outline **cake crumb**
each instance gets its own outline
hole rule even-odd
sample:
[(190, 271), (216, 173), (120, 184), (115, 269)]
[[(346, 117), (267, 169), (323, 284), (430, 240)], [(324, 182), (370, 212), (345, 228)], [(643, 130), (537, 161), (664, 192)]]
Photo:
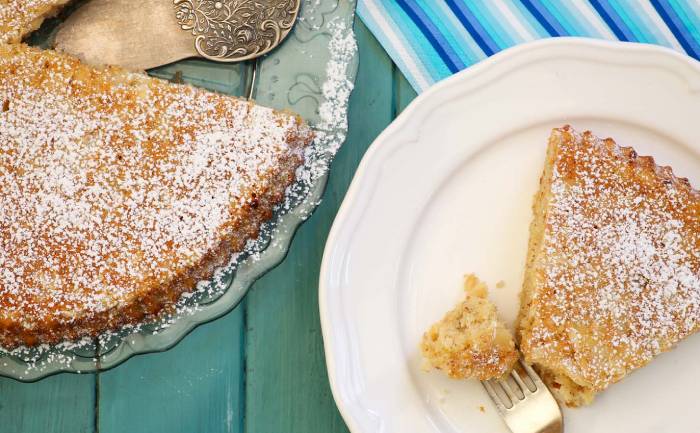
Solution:
[(488, 289), (485, 283), (479, 280), (473, 273), (464, 278), (465, 299), (436, 323), (424, 334), (421, 344), (421, 352), (431, 366), (442, 371), (452, 378), (460, 379), (473, 377), (482, 380), (500, 376), (509, 371), (517, 359), (517, 353), (512, 336), (497, 316), (496, 306), (488, 301)]
[(505, 281), (503, 280), (499, 280), (496, 284), (496, 288), (500, 289), (505, 287), (506, 285)]
[(485, 407), (482, 405), (481, 405), (478, 407), (480, 412), (485, 413)]

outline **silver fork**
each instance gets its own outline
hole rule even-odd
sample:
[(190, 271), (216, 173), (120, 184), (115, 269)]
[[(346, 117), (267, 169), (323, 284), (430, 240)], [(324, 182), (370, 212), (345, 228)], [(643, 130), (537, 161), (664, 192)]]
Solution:
[[(561, 433), (563, 429), (563, 420), (559, 406), (551, 393), (534, 370), (521, 359), (509, 375), (499, 379), (493, 379), (481, 382), (495, 404), (502, 418), (513, 433)], [(526, 377), (521, 376), (521, 368)], [(531, 383), (526, 382), (527, 377)], [(509, 376), (513, 381), (508, 380)]]

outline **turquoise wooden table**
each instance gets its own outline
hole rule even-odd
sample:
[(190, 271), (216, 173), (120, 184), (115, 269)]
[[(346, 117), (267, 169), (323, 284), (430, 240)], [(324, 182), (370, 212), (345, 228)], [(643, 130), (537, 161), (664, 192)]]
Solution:
[(416, 95), (402, 75), (358, 18), (355, 27), (360, 51), (360, 66), (349, 110), (349, 136), (333, 163), (329, 184), (322, 203), (296, 235), (285, 261), (258, 281), (238, 307), (222, 318), (199, 327), (168, 352), (136, 356), (115, 369), (95, 375), (60, 374), (32, 384), (19, 383), (10, 379), (0, 378), (0, 433), (123, 433), (235, 432), (262, 433), (331, 433), (348, 431), (333, 401), (326, 373), (318, 310), (318, 275), (325, 241), (338, 208), (362, 156), (373, 140)]

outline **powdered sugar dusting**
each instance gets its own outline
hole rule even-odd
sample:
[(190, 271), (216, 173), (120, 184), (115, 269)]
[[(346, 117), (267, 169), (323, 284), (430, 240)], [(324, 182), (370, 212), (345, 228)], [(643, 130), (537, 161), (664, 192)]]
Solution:
[[(319, 179), (327, 174), (331, 160), (345, 140), (348, 126), (347, 113), (349, 100), (354, 84), (349, 78), (349, 69), (357, 51), (357, 45), (353, 33), (349, 31), (345, 23), (336, 18), (327, 24), (330, 35), (329, 47), (330, 57), (326, 67), (326, 77), (322, 87), (323, 101), (319, 109), (320, 121), (312, 126), (314, 131), (314, 140), (304, 151), (304, 164), (296, 170), (296, 182), (287, 192), (284, 202), (276, 209), (277, 218), (298, 207), (309, 195), (313, 188), (318, 187)], [(247, 260), (257, 260), (262, 250), (268, 247), (268, 239), (275, 247), (278, 240), (280, 228), (273, 223), (262, 226), (260, 238), (249, 242), (245, 250), (245, 255), (233, 257), (227, 266), (218, 269), (213, 279), (204, 283), (200, 289), (210, 298), (226, 290), (230, 281), (226, 276), (230, 275), (243, 258)], [(197, 310), (196, 304), (188, 303), (180, 309), (180, 313), (191, 313)], [(307, 206), (311, 210), (316, 206)]]
[(69, 2), (71, 0), (4, 0), (0, 2), (0, 43), (17, 42), (23, 38), (27, 33), (37, 28), (41, 22), (42, 18), (49, 16), (59, 7)]
[[(352, 74), (357, 47), (351, 30), (343, 23), (335, 19), (326, 25), (330, 32), (330, 58), (322, 91), (323, 101), (320, 111), (321, 121), (314, 125), (317, 139), (304, 151), (305, 163), (296, 172), (298, 181), (288, 190), (284, 200), (276, 209), (273, 221), (263, 224), (258, 238), (248, 241), (244, 250), (232, 256), (226, 266), (216, 269), (210, 281), (200, 281), (193, 292), (185, 292), (177, 302), (172, 313), (162, 317), (157, 323), (128, 325), (118, 332), (109, 332), (99, 336), (97, 347), (91, 339), (61, 343), (55, 346), (42, 345), (30, 348), (20, 347), (11, 351), (11, 358), (23, 360), (24, 372), (12, 372), (16, 377), (37, 376), (37, 372), (50, 371), (61, 368), (94, 370), (97, 359), (96, 353), (105, 353), (122, 344), (137, 344), (147, 334), (157, 334), (167, 329), (180, 318), (193, 314), (222, 295), (231, 284), (233, 274), (242, 261), (256, 261), (269, 244), (277, 248), (285, 248), (278, 244), (280, 238), (288, 238), (289, 234), (280, 235), (279, 230), (289, 230), (284, 224), (281, 228), (273, 222), (282, 219), (289, 212), (306, 217), (317, 204), (306, 198), (312, 193), (317, 197), (321, 179), (326, 175), (330, 161), (344, 139), (347, 127), (347, 105), (353, 83), (346, 77)], [(186, 185), (194, 180), (217, 160), (207, 144), (215, 144), (222, 139), (220, 131), (213, 128), (210, 132), (197, 135), (187, 132), (186, 137), (194, 142), (197, 149), (182, 155), (189, 162), (185, 165), (173, 164), (170, 181), (177, 185)], [(168, 108), (168, 115), (181, 116), (186, 109), (185, 105), (175, 104)], [(60, 185), (66, 195), (75, 188), (75, 184), (65, 182)], [(178, 235), (188, 236), (189, 227), (184, 227)], [(162, 223), (160, 228), (167, 232), (173, 226)], [(212, 223), (220, 217), (215, 211), (212, 215)], [(212, 121), (217, 121), (218, 116), (211, 116)]]
[[(107, 327), (118, 322), (132, 302), (146, 302), (150, 289), (171, 285), (198, 265), (223, 242), (242, 243), (245, 239), (227, 239), (227, 233), (243, 224), (253, 208), (273, 205), (258, 202), (275, 189), (278, 175), (287, 178), (301, 161), (301, 152), (309, 133), (294, 117), (237, 100), (183, 86), (176, 87), (135, 74), (124, 74), (115, 82), (109, 73), (89, 70), (68, 57), (19, 47), (7, 48), (0, 60), (0, 100), (4, 103), (0, 118), (0, 178), (5, 188), (0, 199), (0, 264), (0, 295), (3, 344), (12, 346), (19, 333), (27, 341), (52, 341), (57, 333), (69, 328), (77, 336), (84, 323), (104, 320)], [(158, 303), (140, 316), (158, 312)]]
[(314, 125), (315, 135), (314, 145), (307, 149), (306, 161), (311, 161), (300, 171), (299, 176), (309, 187), (314, 184), (314, 180), (324, 175), (332, 158), (345, 140), (347, 128), (347, 110), (350, 96), (354, 86), (353, 82), (348, 78), (348, 70), (357, 50), (354, 34), (348, 30), (346, 24), (338, 19), (333, 19), (328, 25), (330, 36), (329, 48), (330, 52), (330, 58), (326, 68), (326, 78), (322, 86), (323, 101), (319, 108), (320, 122)]
[(554, 362), (542, 361), (543, 365), (564, 369), (571, 378), (581, 385), (600, 390), (651, 359), (700, 327), (700, 194), (692, 189), (686, 181), (677, 178), (666, 168), (656, 166), (651, 158), (638, 156), (629, 148), (620, 148), (611, 141), (599, 140), (588, 133), (580, 135), (568, 129), (554, 131), (559, 135), (559, 150), (552, 175), (550, 204), (545, 221), (544, 253), (536, 267), (544, 271), (543, 286), (536, 291), (533, 303), (538, 318), (533, 327), (530, 342), (538, 360), (558, 360)]

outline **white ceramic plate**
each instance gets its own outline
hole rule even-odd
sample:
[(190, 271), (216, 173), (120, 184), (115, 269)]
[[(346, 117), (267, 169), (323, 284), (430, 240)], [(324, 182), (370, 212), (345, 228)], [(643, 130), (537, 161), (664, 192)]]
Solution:
[[(320, 279), (320, 306), (328, 369), (333, 393), (341, 412), (353, 433), (468, 432), (507, 432), (478, 381), (450, 381), (437, 372), (423, 373), (417, 345), (424, 330), (462, 297), (461, 280), (463, 273), (475, 272), (492, 286), (491, 297), (511, 325), (515, 317), (525, 258), (531, 202), (543, 164), (546, 141), (551, 128), (567, 123), (635, 147), (640, 154), (653, 154), (658, 163), (671, 165), (677, 175), (688, 177), (695, 186), (700, 185), (700, 63), (669, 50), (651, 46), (574, 39), (551, 39), (509, 49), (425, 91), (374, 143), (363, 160), (335, 222), (327, 244)], [(566, 433), (614, 432), (669, 433), (697, 431), (697, 392), (694, 385), (700, 378), (700, 336), (696, 335), (600, 395), (591, 407), (565, 411)], [(500, 279), (507, 283), (503, 289), (492, 288)]]

